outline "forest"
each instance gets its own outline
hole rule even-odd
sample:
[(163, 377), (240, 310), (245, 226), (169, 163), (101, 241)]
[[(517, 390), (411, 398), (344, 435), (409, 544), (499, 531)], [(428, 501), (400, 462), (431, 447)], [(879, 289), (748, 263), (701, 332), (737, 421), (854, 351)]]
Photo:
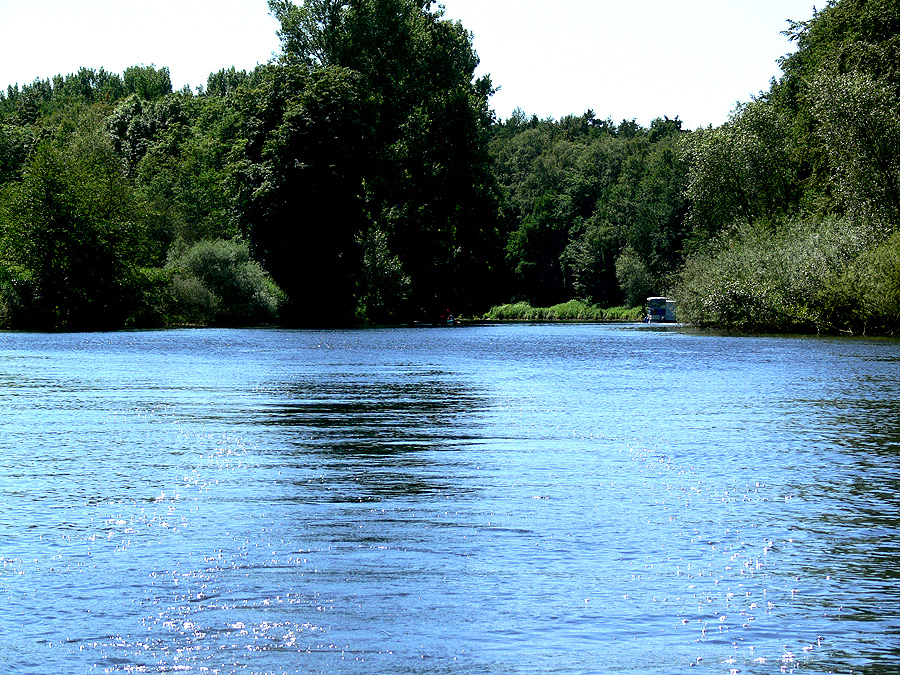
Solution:
[(780, 61), (783, 74), (718, 127), (684, 129), (680, 118), (662, 115), (648, 125), (598, 118), (594, 111), (541, 120), (519, 109), (503, 121), (489, 107), (495, 83), (475, 74), (478, 61), (471, 34), (429, 0), (268, 0), (280, 25), (281, 55), (249, 72), (224, 67), (196, 89), (173, 90), (167, 67), (133, 66), (120, 74), (89, 68), (0, 90), (0, 328), (33, 330), (104, 330), (181, 325), (347, 326), (440, 321), (447, 313), (476, 319), (502, 307), (576, 306), (596, 310), (639, 306), (648, 295), (666, 294), (678, 301), (679, 318), (697, 326), (729, 330), (894, 335), (900, 330), (900, 6), (892, 0), (832, 0), (808, 21), (790, 23), (787, 33), (797, 48)]

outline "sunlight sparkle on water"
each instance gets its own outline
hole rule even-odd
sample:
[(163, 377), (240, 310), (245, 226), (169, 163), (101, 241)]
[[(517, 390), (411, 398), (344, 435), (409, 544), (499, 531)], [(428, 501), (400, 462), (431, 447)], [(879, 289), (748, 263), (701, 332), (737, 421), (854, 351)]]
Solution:
[[(400, 330), (344, 332), (236, 331), (178, 332), (103, 335), (84, 348), (78, 335), (9, 335), (0, 346), (0, 400), (7, 419), (0, 458), (1, 522), (6, 538), (0, 570), (0, 612), (9, 630), (0, 639), (0, 657), (25, 673), (132, 671), (360, 673), (589, 673), (613, 662), (638, 675), (727, 671), (767, 675), (772, 667), (816, 674), (898, 660), (900, 645), (892, 637), (900, 591), (881, 577), (896, 551), (887, 547), (897, 540), (897, 518), (879, 515), (877, 542), (859, 505), (896, 515), (900, 486), (882, 449), (899, 442), (883, 423), (886, 409), (900, 414), (900, 362), (896, 342), (731, 338), (605, 326), (499, 326), (430, 331)], [(53, 442), (65, 429), (65, 449)]]

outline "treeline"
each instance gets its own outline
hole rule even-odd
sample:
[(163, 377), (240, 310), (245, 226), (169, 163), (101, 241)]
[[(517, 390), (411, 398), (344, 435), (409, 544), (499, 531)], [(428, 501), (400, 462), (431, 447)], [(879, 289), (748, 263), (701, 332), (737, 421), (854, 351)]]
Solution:
[(606, 307), (622, 304), (640, 305), (647, 295), (670, 285), (679, 266), (687, 232), (685, 228), (687, 165), (679, 150), (685, 134), (680, 119), (658, 118), (647, 129), (631, 121), (598, 120), (592, 111), (554, 121), (529, 118), (518, 109), (509, 120), (495, 125), (491, 147), (497, 176), (503, 193), (502, 208), (512, 298), (547, 307), (574, 298)]
[(245, 324), (277, 321), (289, 325), (326, 325), (435, 319), (447, 310), (470, 314), (500, 298), (495, 281), (504, 263), (498, 189), (488, 150), (491, 131), (490, 80), (473, 76), (478, 62), (469, 33), (427, 3), (414, 0), (311, 0), (298, 7), (285, 0), (272, 0), (269, 7), (281, 22), (282, 58), (249, 72), (222, 69), (199, 92), (173, 91), (166, 68), (132, 67), (123, 76), (84, 69), (75, 74), (8, 88), (0, 103), (0, 325), (17, 328), (75, 329), (178, 324)]
[(9, 88), (0, 105), (0, 326), (49, 330), (105, 329), (178, 323), (251, 322), (274, 319), (283, 294), (251, 254), (249, 241), (242, 236), (224, 188), (231, 152), (235, 147), (237, 121), (228, 117), (223, 99), (173, 91), (167, 68), (134, 67), (119, 75), (83, 68), (76, 74)]
[(789, 30), (799, 49), (782, 61), (784, 76), (717, 128), (686, 130), (678, 118), (660, 117), (648, 126), (598, 119), (593, 112), (543, 121), (518, 110), (507, 120), (496, 120), (488, 105), (493, 83), (473, 76), (478, 62), (469, 33), (426, 0), (270, 0), (269, 8), (281, 23), (282, 56), (249, 72), (230, 69), (211, 74), (204, 88), (173, 90), (167, 69), (141, 66), (116, 74), (88, 69), (0, 92), (0, 326), (54, 330), (197, 324), (335, 325), (436, 320), (445, 312), (478, 317), (499, 303), (602, 308), (639, 304), (649, 294), (672, 294), (684, 320), (729, 329), (892, 333), (900, 329), (900, 189), (900, 7), (888, 0), (839, 0)]
[(807, 22), (792, 22), (787, 33), (798, 49), (780, 61), (784, 75), (753, 100), (739, 106), (723, 126), (684, 132), (677, 117), (653, 120), (649, 129), (595, 119), (592, 112), (558, 121), (529, 119), (519, 111), (496, 127), (492, 147), (498, 179), (502, 186), (507, 258), (514, 274), (511, 298), (547, 307), (574, 298), (607, 307), (624, 300), (635, 305), (650, 294), (669, 294), (679, 301), (679, 318), (697, 325), (735, 330), (897, 334), (900, 328), (900, 72), (900, 5), (890, 0), (833, 0)]

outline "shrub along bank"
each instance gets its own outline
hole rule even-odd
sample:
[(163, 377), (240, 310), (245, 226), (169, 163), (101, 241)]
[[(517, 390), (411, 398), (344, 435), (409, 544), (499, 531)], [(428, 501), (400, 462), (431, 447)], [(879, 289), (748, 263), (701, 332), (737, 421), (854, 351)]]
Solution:
[(643, 316), (643, 309), (639, 307), (622, 307), (603, 308), (577, 300), (546, 307), (533, 307), (525, 301), (512, 304), (506, 304), (493, 307), (483, 316), (484, 320), (497, 321), (535, 321), (539, 322), (566, 321), (601, 322), (633, 322), (640, 321)]

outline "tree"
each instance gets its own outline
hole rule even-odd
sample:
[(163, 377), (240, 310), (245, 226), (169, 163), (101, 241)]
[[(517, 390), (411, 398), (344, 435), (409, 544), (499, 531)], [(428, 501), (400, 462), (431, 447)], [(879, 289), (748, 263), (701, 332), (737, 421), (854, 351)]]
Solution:
[(191, 244), (203, 239), (232, 238), (240, 233), (225, 187), (231, 153), (235, 147), (242, 116), (224, 98), (217, 96), (187, 96), (176, 92), (156, 102), (141, 101), (133, 96), (125, 100), (107, 120), (115, 142), (123, 156), (140, 194), (148, 203), (154, 226), (147, 231), (156, 252), (155, 258), (161, 265), (169, 246), (179, 238)]
[(243, 70), (238, 71), (233, 66), (229, 68), (210, 73), (208, 77), (205, 89), (200, 88), (200, 96), (225, 97), (230, 95), (237, 91), (240, 87), (250, 86), (254, 83), (255, 75), (255, 71), (249, 73)]
[[(488, 99), (493, 90), (488, 78), (473, 78), (478, 61), (470, 34), (459, 24), (444, 20), (442, 10), (431, 11), (432, 3), (412, 0), (352, 0), (345, 2), (314, 0), (298, 7), (286, 1), (270, 2), (270, 8), (281, 22), (282, 66), (304, 68), (315, 79), (340, 74), (348, 83), (353, 77), (354, 109), (341, 108), (357, 120), (345, 138), (357, 140), (349, 146), (329, 145), (334, 154), (327, 165), (340, 168), (327, 194), (342, 200), (331, 204), (357, 208), (356, 213), (331, 209), (321, 215), (331, 232), (358, 232), (367, 241), (375, 230), (384, 233), (389, 256), (396, 256), (410, 282), (409, 308), (418, 316), (433, 315), (451, 306), (459, 313), (483, 301), (501, 251), (498, 227), (498, 195), (487, 150), (491, 120)], [(295, 146), (297, 161), (312, 166), (302, 154), (311, 150)]]
[(816, 129), (834, 172), (836, 191), (842, 198), (851, 217), (862, 218), (878, 224), (887, 232), (900, 224), (900, 99), (886, 84), (859, 73), (844, 75), (823, 72), (811, 85), (812, 112), (818, 123)]
[(289, 297), (283, 315), (287, 321), (299, 324), (341, 324), (354, 321), (357, 274), (361, 266), (357, 237), (364, 230), (365, 214), (362, 198), (361, 156), (365, 123), (361, 116), (359, 76), (349, 70), (331, 66), (309, 71), (297, 66), (268, 66), (258, 86), (242, 91), (231, 101), (242, 114), (245, 137), (237, 145), (230, 164), (226, 184), (238, 215), (240, 229), (248, 235), (257, 255)]
[(176, 152), (180, 143), (189, 132), (190, 122), (186, 108), (187, 106), (181, 95), (167, 96), (158, 100), (146, 100), (135, 94), (131, 94), (119, 104), (106, 121), (116, 150), (124, 159), (126, 170), (133, 177), (140, 163), (153, 145), (158, 143), (163, 136), (167, 136), (166, 149), (172, 153)]
[(0, 216), (0, 262), (6, 282), (2, 288), (4, 311), (11, 325), (50, 330), (121, 327), (129, 313), (135, 282), (135, 272), (141, 258), (138, 211), (129, 186), (100, 119), (89, 115), (69, 137), (42, 140), (24, 167), (22, 182), (7, 184), (2, 196), (3, 212)]
[(615, 266), (617, 279), (624, 295), (624, 300), (628, 307), (639, 306), (653, 291), (653, 281), (649, 269), (640, 256), (634, 249), (627, 247), (616, 260)]
[(357, 241), (363, 252), (362, 276), (358, 311), (362, 320), (372, 323), (384, 323), (402, 314), (408, 301), (410, 282), (409, 277), (403, 274), (402, 266), (398, 258), (389, 252), (386, 235), (378, 230), (371, 230), (366, 236), (361, 235)]
[(562, 258), (568, 270), (575, 297), (588, 302), (605, 306), (611, 306), (620, 302), (619, 282), (616, 276), (615, 260), (620, 248), (619, 238), (616, 233), (616, 229), (612, 224), (597, 217), (593, 217), (586, 221), (580, 232), (573, 235), (567, 245)]
[(691, 203), (688, 217), (691, 225), (701, 239), (712, 237), (728, 224), (741, 220), (752, 223), (760, 220), (774, 224), (796, 208), (799, 202), (798, 161), (789, 122), (781, 111), (773, 104), (760, 100), (740, 106), (727, 123), (716, 129), (699, 130), (692, 133), (684, 146), (684, 157), (690, 166), (686, 195)]
[(557, 195), (548, 191), (537, 200), (532, 213), (523, 220), (517, 230), (511, 234), (507, 247), (507, 253), (514, 266), (519, 292), (532, 303), (541, 306), (551, 305), (564, 300), (567, 294), (566, 269), (563, 263), (563, 255), (569, 239), (569, 209), (571, 202), (566, 195)]
[(142, 100), (155, 101), (173, 92), (169, 69), (165, 67), (158, 69), (151, 65), (149, 66), (133, 66), (126, 69), (123, 74), (124, 85), (126, 93), (136, 95)]
[(26, 127), (8, 124), (0, 124), (0, 184), (10, 180), (18, 178), (34, 141), (32, 131)]
[(346, 13), (350, 5), (349, 0), (305, 0), (299, 7), (289, 0), (269, 0), (268, 4), (271, 12), (280, 23), (281, 27), (277, 33), (282, 43), (283, 57), (286, 62), (300, 63), (309, 67), (333, 65), (342, 65), (340, 60), (342, 35), (341, 31)]

